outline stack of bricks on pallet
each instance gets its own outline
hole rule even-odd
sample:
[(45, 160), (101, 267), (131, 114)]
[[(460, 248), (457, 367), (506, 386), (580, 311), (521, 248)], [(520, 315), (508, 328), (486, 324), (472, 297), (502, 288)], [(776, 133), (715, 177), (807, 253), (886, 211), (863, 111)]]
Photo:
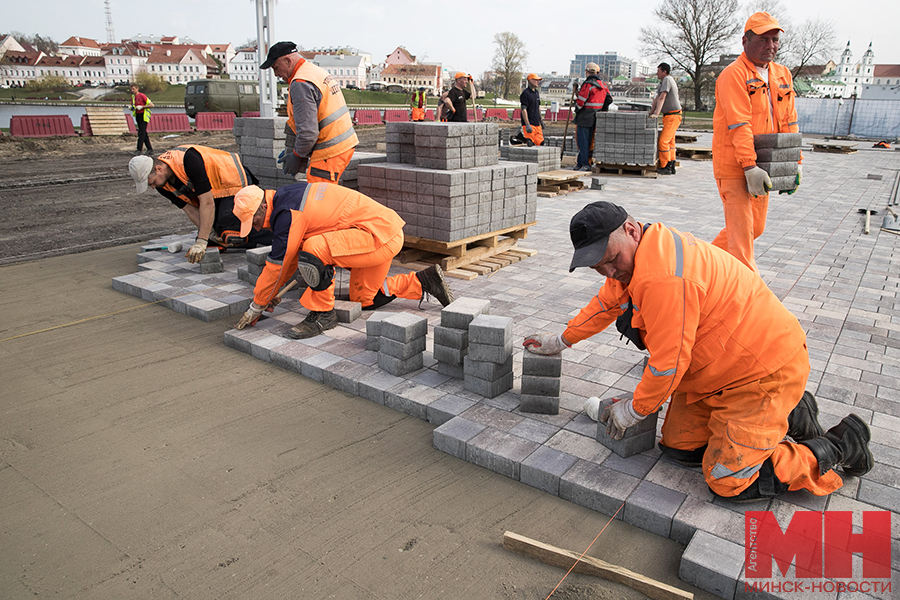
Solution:
[(355, 151), (350, 161), (340, 177), (339, 185), (355, 190), (359, 190), (358, 179), (358, 167), (363, 164), (384, 163), (387, 159), (386, 154)]
[(447, 170), (463, 169), (493, 165), (498, 163), (497, 140), (497, 125), (490, 123), (408, 123), (386, 123), (386, 142), (387, 160), (392, 163), (413, 164), (421, 168)]
[(267, 189), (276, 189), (281, 186), (296, 183), (295, 177), (283, 174), (282, 166), (276, 163), (278, 156), (285, 148), (285, 131), (287, 120), (284, 116), (269, 118), (258, 117), (250, 118), (235, 118), (233, 132), (237, 142), (242, 163), (247, 168), (258, 178), (260, 187)]
[(368, 164), (359, 166), (359, 191), (397, 212), (406, 223), (404, 230), (405, 235), (447, 242), (451, 242), (533, 222), (536, 218), (538, 164), (510, 163), (450, 171), (426, 169), (404, 164)]
[(490, 314), (490, 302), (486, 300), (473, 298), (461, 297), (442, 309), (440, 326), (434, 326), (434, 338), (433, 355), (437, 363), (437, 369), (439, 373), (460, 379), (464, 379), (464, 360), (468, 352), (469, 342), (469, 325), (477, 316)]
[(200, 261), (200, 273), (205, 274), (220, 273), (224, 272), (224, 265), (218, 248), (209, 248), (206, 251)]
[(513, 321), (511, 317), (485, 314), (480, 314), (471, 321), (468, 328), (469, 338), (468, 352), (464, 359), (464, 388), (487, 398), (493, 398), (513, 388), (512, 347), (512, 337)]
[(657, 120), (649, 117), (645, 112), (634, 113), (618, 112), (596, 112), (595, 142), (593, 155), (596, 162), (610, 164), (655, 165), (657, 158)]
[[(654, 448), (659, 412), (653, 412), (642, 421), (626, 430), (624, 436), (621, 440), (614, 440), (607, 433), (607, 425), (598, 421), (596, 440), (604, 446), (621, 457), (625, 458)], [(613, 403), (613, 398), (601, 399), (598, 415), (602, 415), (604, 409)], [(618, 401), (630, 401), (629, 397), (624, 398), (620, 396)]]
[(560, 380), (561, 376), (562, 354), (550, 355), (540, 355), (525, 351), (523, 355), (523, 366), (521, 384), (521, 396), (520, 411), (527, 412), (554, 415), (559, 413)]
[(501, 150), (501, 157), (509, 161), (531, 163), (538, 163), (539, 172), (557, 170), (560, 168), (560, 153), (558, 148), (543, 146), (503, 146)]
[(564, 138), (565, 140), (565, 150), (564, 154), (568, 156), (576, 156), (578, 153), (577, 141), (575, 135), (575, 125), (570, 126), (568, 135), (564, 136), (545, 136), (545, 145), (557, 148), (562, 147)]
[(403, 312), (391, 314), (377, 321), (376, 326), (379, 334), (377, 363), (379, 368), (395, 376), (400, 376), (422, 368), (423, 364), (423, 354), (426, 348), (427, 318)]
[(754, 135), (754, 144), (757, 156), (757, 165), (769, 174), (772, 184), (772, 191), (791, 190), (796, 188), (796, 178), (801, 157), (802, 134), (798, 133), (774, 133), (772, 134), (760, 134)]

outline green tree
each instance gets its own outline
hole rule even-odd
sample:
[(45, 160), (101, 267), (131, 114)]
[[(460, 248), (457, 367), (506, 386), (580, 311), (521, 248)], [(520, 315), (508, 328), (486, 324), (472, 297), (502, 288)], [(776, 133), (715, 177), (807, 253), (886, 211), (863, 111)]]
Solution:
[(59, 92), (68, 90), (72, 88), (72, 84), (63, 76), (45, 75), (36, 79), (26, 82), (26, 89), (30, 91), (48, 92), (47, 91)]
[(523, 70), (528, 54), (523, 41), (515, 34), (511, 32), (503, 32), (495, 35), (494, 40), (496, 48), (492, 63), (492, 67), (500, 81), (503, 97), (509, 97), (511, 90), (518, 94)]
[(162, 76), (144, 72), (136, 75), (134, 81), (138, 86), (140, 91), (146, 94), (151, 93), (157, 93), (167, 90), (168, 84)]

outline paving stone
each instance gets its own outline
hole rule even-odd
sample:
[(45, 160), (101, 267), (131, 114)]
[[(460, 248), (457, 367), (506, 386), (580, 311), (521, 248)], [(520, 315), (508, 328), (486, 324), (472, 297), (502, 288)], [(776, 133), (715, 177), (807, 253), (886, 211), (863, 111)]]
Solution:
[[(666, 538), (670, 536), (672, 520), (685, 499), (687, 495), (647, 481), (642, 481), (628, 497), (624, 512), (624, 518), (626, 522)], [(607, 466), (605, 461), (603, 466)]]
[(466, 447), (466, 460), (475, 464), (518, 481), (521, 463), (541, 445), (537, 443), (521, 438), (488, 426), (486, 429), (470, 439)]
[(513, 388), (514, 374), (510, 373), (498, 379), (491, 381), (481, 379), (468, 375), (464, 376), (464, 386), (466, 390), (473, 392), (487, 398), (493, 398)]
[(460, 297), (450, 304), (441, 310), (441, 326), (451, 328), (468, 330), (470, 322), (478, 315), (490, 313), (490, 301), (484, 299), (468, 297)]
[(468, 331), (470, 344), (478, 344), (498, 346), (506, 346), (511, 343), (513, 320), (507, 316), (480, 314), (473, 319), (469, 325)]
[(470, 337), (467, 356), (471, 359), (479, 361), (493, 362), (500, 364), (504, 363), (509, 360), (512, 354), (512, 342), (510, 339), (505, 345), (492, 345), (476, 343), (472, 342)]
[(461, 365), (457, 365), (445, 362), (438, 362), (436, 367), (438, 372), (441, 374), (449, 376), (456, 379), (463, 380), (464, 376), (463, 368)]
[(559, 396), (536, 395), (523, 393), (522, 392), (519, 409), (521, 412), (554, 415), (559, 414)]
[(427, 318), (403, 312), (393, 314), (381, 320), (381, 336), (393, 340), (406, 343), (418, 338), (425, 337), (427, 333)]
[[(411, 357), (406, 359), (399, 359), (379, 351), (377, 362), (379, 368), (393, 375), (398, 376), (404, 375), (420, 369), (424, 366), (423, 357), (423, 353), (418, 353)], [(387, 338), (382, 337), (382, 342)]]
[(511, 355), (505, 363), (499, 363), (475, 360), (470, 356), (463, 356), (463, 371), (466, 376), (470, 376), (489, 381), (494, 381), (503, 377), (513, 372), (513, 360)]
[(520, 464), (520, 482), (554, 495), (559, 495), (560, 478), (565, 473), (578, 461), (577, 457), (561, 452), (545, 446), (540, 446)]
[(669, 537), (682, 544), (687, 545), (697, 530), (714, 531), (717, 535), (735, 543), (744, 544), (745, 533), (744, 520), (743, 515), (688, 495), (673, 518), (671, 533)]
[(379, 352), (403, 360), (409, 359), (416, 355), (425, 351), (426, 347), (426, 337), (416, 338), (408, 342), (399, 342), (384, 336), (379, 342)]
[(558, 398), (560, 393), (560, 377), (549, 377), (534, 375), (523, 374), (521, 380), (522, 395), (546, 396)]
[(743, 569), (745, 550), (743, 546), (715, 536), (704, 531), (698, 531), (693, 537), (683, 553), (679, 569), (679, 578), (688, 583), (727, 600), (734, 600), (737, 581)]
[(383, 371), (371, 371), (358, 381), (358, 395), (378, 404), (385, 404), (385, 392), (403, 382), (402, 378)]
[(426, 421), (427, 406), (439, 398), (447, 394), (443, 391), (406, 380), (384, 391), (384, 406)]
[(433, 348), (433, 357), (440, 363), (445, 363), (459, 367), (460, 377), (462, 377), (464, 362), (466, 356), (468, 352), (468, 347), (463, 348), (447, 346), (442, 345), (435, 342)]
[(438, 427), (433, 431), (433, 444), (435, 448), (463, 460), (466, 460), (467, 445), (469, 441), (487, 428), (484, 424), (478, 424), (461, 417), (454, 417)]
[(523, 354), (523, 367), (522, 371), (523, 375), (531, 375), (547, 377), (560, 377), (562, 373), (562, 354), (552, 355), (542, 355), (525, 351)]
[(477, 403), (476, 401), (462, 398), (453, 394), (446, 394), (426, 406), (426, 419), (428, 422), (439, 426), (460, 415)]
[(620, 510), (628, 497), (638, 485), (639, 479), (608, 469), (594, 463), (583, 460), (579, 460), (561, 477), (559, 497), (577, 504), (597, 511), (609, 516), (615, 515), (618, 520), (624, 520), (624, 511)]
[(436, 345), (440, 345), (458, 349), (467, 349), (469, 332), (464, 329), (456, 329), (438, 325), (433, 328), (434, 342)]
[(349, 394), (355, 395), (359, 395), (359, 388), (358, 384), (359, 380), (367, 375), (372, 369), (366, 365), (361, 364), (348, 360), (343, 360), (332, 365), (323, 372), (323, 383), (333, 388), (341, 390)]
[(362, 315), (361, 303), (341, 300), (335, 300), (334, 307), (337, 319), (339, 323), (351, 323)]
[(225, 271), (223, 262), (201, 262), (199, 266), (201, 274), (206, 274), (221, 273)]

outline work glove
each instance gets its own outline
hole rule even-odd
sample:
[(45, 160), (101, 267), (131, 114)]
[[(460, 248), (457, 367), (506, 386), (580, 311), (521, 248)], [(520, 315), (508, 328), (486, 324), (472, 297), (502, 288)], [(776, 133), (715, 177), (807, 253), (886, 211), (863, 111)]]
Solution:
[(612, 404), (604, 409), (598, 421), (607, 425), (607, 433), (613, 440), (622, 440), (627, 429), (635, 425), (646, 418), (646, 415), (641, 415), (634, 409), (632, 400), (614, 400)]
[(525, 127), (526, 132), (530, 134), (532, 133), (533, 129), (531, 125), (530, 124), (526, 124)]
[(795, 185), (794, 189), (788, 190), (780, 190), (778, 194), (786, 194), (791, 195), (798, 190), (802, 177), (802, 165), (798, 163), (798, 172), (795, 181)]
[(304, 166), (305, 161), (302, 157), (298, 156), (294, 151), (285, 153), (283, 168), (283, 173), (286, 175), (293, 176), (300, 172), (302, 167)]
[(285, 149), (286, 150), (282, 150), (278, 157), (276, 161), (276, 164), (283, 164), (285, 159), (285, 155), (287, 150)]
[(585, 402), (583, 406), (583, 410), (587, 415), (591, 419), (595, 422), (599, 420), (599, 414), (600, 399), (597, 397), (589, 397)]
[(205, 254), (208, 244), (208, 240), (200, 238), (197, 238), (195, 242), (188, 251), (186, 255), (187, 258), (190, 263), (199, 263)]
[(526, 336), (523, 345), (530, 352), (543, 355), (553, 355), (561, 353), (563, 349), (572, 347), (565, 340), (561, 334), (543, 333), (538, 333)]
[(767, 195), (772, 186), (772, 182), (768, 174), (761, 167), (755, 166), (752, 168), (744, 171), (749, 194), (755, 197)]
[(249, 307), (234, 327), (239, 330), (243, 329), (248, 325), (253, 325), (265, 309), (265, 307), (259, 305), (252, 301)]

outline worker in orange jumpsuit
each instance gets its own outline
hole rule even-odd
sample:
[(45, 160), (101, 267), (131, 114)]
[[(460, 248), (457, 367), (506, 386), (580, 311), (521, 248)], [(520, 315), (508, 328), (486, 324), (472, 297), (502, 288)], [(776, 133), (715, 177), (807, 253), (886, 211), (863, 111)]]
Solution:
[(189, 262), (196, 263), (201, 261), (209, 243), (225, 248), (251, 248), (272, 243), (269, 232), (254, 233), (243, 237), (239, 236), (240, 223), (233, 215), (233, 196), (244, 187), (258, 182), (254, 174), (244, 167), (238, 154), (197, 145), (182, 145), (164, 152), (156, 158), (141, 156), (132, 158), (129, 164), (129, 171), (136, 184), (136, 190), (141, 194), (150, 186), (183, 211), (198, 229), (198, 236), (186, 255)]
[(294, 42), (278, 42), (272, 46), (260, 69), (272, 68), (275, 75), (290, 85), (287, 103), (288, 125), (295, 135), (294, 147), (284, 153), (283, 172), (287, 175), (295, 175), (305, 168), (307, 182), (337, 182), (349, 163), (359, 142), (352, 124), (352, 119), (338, 82), (324, 70), (301, 57)]
[(845, 474), (860, 475), (872, 468), (873, 460), (868, 448), (869, 428), (857, 415), (850, 415), (826, 433), (818, 423), (815, 398), (804, 390), (810, 368), (804, 332), (797, 320), (757, 276), (724, 251), (659, 223), (642, 225), (615, 204), (595, 201), (573, 216), (569, 230), (575, 250), (570, 269), (589, 267), (607, 278), (604, 285), (561, 334), (543, 333), (526, 336), (524, 344), (532, 352), (552, 355), (617, 323), (617, 329), (651, 355), (631, 400), (618, 400), (600, 417), (613, 439), (621, 439), (625, 431), (671, 399), (662, 429), (660, 449), (682, 463), (701, 467), (712, 493), (739, 502), (769, 497), (788, 490), (805, 489), (816, 495), (827, 495), (841, 487), (842, 479), (833, 469), (840, 466)]
[(652, 103), (649, 117), (656, 118), (662, 113), (662, 129), (659, 135), (658, 144), (658, 153), (660, 166), (657, 170), (657, 174), (670, 175), (675, 175), (675, 168), (676, 146), (675, 141), (676, 133), (682, 119), (682, 113), (677, 84), (670, 74), (671, 68), (668, 63), (662, 62), (657, 69), (657, 77), (660, 81), (655, 98)]
[(543, 144), (544, 139), (540, 109), (540, 87), (543, 79), (534, 73), (530, 73), (526, 79), (527, 84), (525, 89), (520, 95), (522, 129), (521, 136), (527, 141), (529, 145), (535, 145), (539, 146)]
[(415, 122), (425, 121), (427, 103), (427, 99), (425, 89), (424, 87), (420, 87), (415, 91), (413, 92), (411, 102), (411, 120)]
[[(799, 132), (792, 79), (789, 69), (772, 61), (779, 47), (779, 36), (783, 31), (776, 19), (766, 12), (753, 13), (746, 23), (742, 40), (744, 52), (720, 74), (716, 81), (713, 142), (713, 163), (714, 175), (724, 207), (725, 226), (712, 243), (732, 254), (751, 269), (757, 271), (754, 253), (754, 242), (765, 230), (768, 205), (768, 192), (772, 183), (767, 173), (757, 165), (753, 136), (759, 134)], [(802, 177), (798, 173), (797, 186)]]
[(241, 223), (242, 236), (253, 230), (272, 229), (272, 247), (263, 270), (256, 283), (252, 303), (236, 326), (238, 330), (253, 322), (275, 299), (276, 294), (297, 272), (308, 287), (301, 297), (300, 303), (310, 311), (305, 320), (290, 330), (289, 336), (297, 340), (312, 337), (337, 325), (334, 303), (334, 265), (350, 269), (349, 293), (351, 301), (362, 303), (363, 310), (374, 310), (397, 297), (422, 300), (427, 292), (445, 306), (454, 300), (438, 264), (421, 271), (387, 277), (393, 259), (403, 247), (403, 221), (397, 213), (354, 190), (327, 183), (299, 183), (282, 187), (275, 191), (249, 186), (236, 194), (234, 213)]

